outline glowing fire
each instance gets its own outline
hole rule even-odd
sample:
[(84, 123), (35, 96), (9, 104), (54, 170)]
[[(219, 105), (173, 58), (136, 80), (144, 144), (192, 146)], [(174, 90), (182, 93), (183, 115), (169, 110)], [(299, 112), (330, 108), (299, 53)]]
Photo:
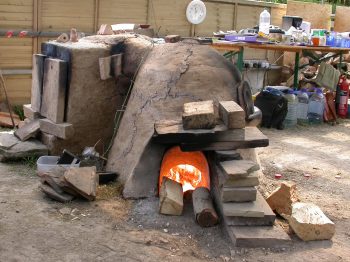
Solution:
[(177, 182), (182, 184), (184, 192), (189, 190), (193, 190), (198, 186), (201, 181), (201, 173), (198, 169), (191, 165), (183, 164), (181, 164), (174, 167), (169, 170), (169, 174), (167, 177)]
[(210, 189), (209, 169), (208, 164), (206, 158), (203, 153), (199, 151), (193, 152), (182, 152), (179, 145), (168, 150), (164, 156), (161, 166), (159, 181), (159, 186), (161, 185), (163, 177), (167, 177), (177, 182), (182, 184), (183, 192), (185, 192), (189, 190), (193, 190), (198, 187), (206, 187)]

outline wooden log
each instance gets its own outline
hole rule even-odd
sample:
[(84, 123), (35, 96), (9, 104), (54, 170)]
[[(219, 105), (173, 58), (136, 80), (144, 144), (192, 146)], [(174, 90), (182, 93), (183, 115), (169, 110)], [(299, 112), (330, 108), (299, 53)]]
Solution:
[(159, 194), (160, 201), (159, 204), (159, 213), (169, 215), (181, 215), (183, 210), (183, 192), (182, 185), (179, 183), (166, 177), (163, 177), (163, 178)]
[(210, 195), (210, 193), (208, 189), (204, 187), (200, 187), (195, 189), (192, 195), (192, 200), (195, 217), (196, 220), (198, 224), (202, 227), (210, 227), (216, 225), (218, 222), (218, 216), (213, 206), (212, 199)]

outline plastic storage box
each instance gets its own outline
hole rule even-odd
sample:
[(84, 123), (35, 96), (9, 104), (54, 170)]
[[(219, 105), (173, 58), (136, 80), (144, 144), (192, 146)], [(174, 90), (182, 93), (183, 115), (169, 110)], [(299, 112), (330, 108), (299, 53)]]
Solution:
[(41, 156), (37, 161), (37, 171), (39, 174), (42, 173), (48, 172), (53, 169), (57, 167), (62, 167), (66, 168), (73, 167), (79, 167), (80, 163), (70, 165), (62, 164), (57, 164), (57, 162), (59, 158), (59, 156)]

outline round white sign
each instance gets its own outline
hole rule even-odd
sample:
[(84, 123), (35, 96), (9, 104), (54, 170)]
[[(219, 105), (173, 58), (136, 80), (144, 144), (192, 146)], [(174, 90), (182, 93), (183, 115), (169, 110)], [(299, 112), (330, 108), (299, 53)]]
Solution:
[(187, 5), (186, 16), (189, 22), (193, 24), (199, 24), (203, 22), (206, 16), (206, 7), (204, 3), (200, 0), (194, 0)]

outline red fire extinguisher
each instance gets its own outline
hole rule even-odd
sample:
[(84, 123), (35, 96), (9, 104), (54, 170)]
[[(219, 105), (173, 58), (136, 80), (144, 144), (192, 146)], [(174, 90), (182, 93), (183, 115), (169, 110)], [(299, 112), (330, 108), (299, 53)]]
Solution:
[(344, 75), (342, 76), (341, 76), (338, 84), (337, 97), (337, 114), (342, 118), (346, 118), (348, 110), (349, 89), (350, 84), (345, 75)]

